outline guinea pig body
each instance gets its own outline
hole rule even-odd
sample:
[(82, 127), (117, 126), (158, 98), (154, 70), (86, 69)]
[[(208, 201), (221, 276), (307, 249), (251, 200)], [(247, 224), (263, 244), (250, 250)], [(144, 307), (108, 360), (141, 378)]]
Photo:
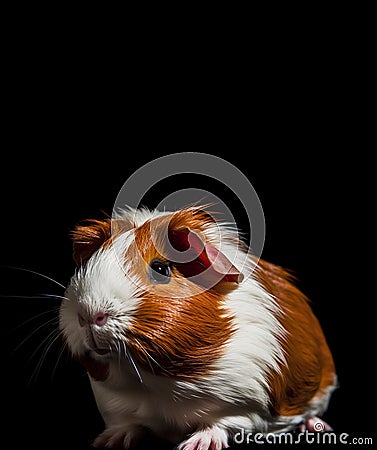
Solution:
[[(79, 267), (72, 278), (61, 306), (60, 325), (65, 340), (73, 356), (86, 367), (99, 410), (107, 428), (94, 442), (95, 447), (131, 447), (145, 430), (180, 444), (179, 450), (192, 450), (207, 448), (218, 450), (228, 445), (233, 435), (241, 431), (269, 433), (286, 431), (298, 425), (309, 430), (327, 430), (329, 426), (316, 417), (325, 411), (332, 391), (337, 386), (333, 360), (320, 326), (303, 294), (295, 287), (287, 273), (281, 268), (252, 257), (234, 229), (218, 224), (206, 213), (196, 208), (188, 208), (173, 213), (127, 210), (114, 221), (92, 221), (76, 228), (73, 234), (74, 257)], [(247, 268), (251, 275), (243, 279), (241, 268)]]

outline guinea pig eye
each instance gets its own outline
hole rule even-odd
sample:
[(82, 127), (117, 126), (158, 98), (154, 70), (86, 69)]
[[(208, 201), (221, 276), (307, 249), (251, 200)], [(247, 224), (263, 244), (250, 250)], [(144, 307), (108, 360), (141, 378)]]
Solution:
[(149, 277), (151, 282), (155, 284), (165, 284), (169, 283), (171, 276), (171, 270), (168, 262), (163, 261), (158, 259), (153, 259), (149, 265)]

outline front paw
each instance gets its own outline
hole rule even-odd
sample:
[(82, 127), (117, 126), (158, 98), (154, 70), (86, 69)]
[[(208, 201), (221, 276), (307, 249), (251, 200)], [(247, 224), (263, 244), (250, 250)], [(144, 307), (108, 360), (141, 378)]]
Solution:
[(333, 430), (330, 425), (329, 425), (321, 419), (315, 416), (311, 416), (306, 418), (304, 422), (299, 426), (300, 432), (310, 431), (308, 432), (322, 432), (333, 431)]
[(141, 437), (143, 433), (143, 429), (141, 427), (133, 426), (119, 426), (117, 427), (110, 427), (104, 430), (94, 441), (92, 445), (95, 448), (104, 448), (108, 449), (119, 448), (123, 447), (126, 450), (135, 446)]
[(178, 446), (177, 450), (221, 450), (224, 448), (228, 448), (228, 439), (226, 431), (221, 428), (217, 426), (212, 426), (214, 427), (209, 427), (199, 430), (191, 435), (188, 439), (183, 442)]

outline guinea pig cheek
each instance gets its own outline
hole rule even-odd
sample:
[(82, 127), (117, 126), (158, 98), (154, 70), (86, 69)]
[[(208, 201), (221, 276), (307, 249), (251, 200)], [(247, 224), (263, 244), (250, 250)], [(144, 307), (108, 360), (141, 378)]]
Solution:
[(60, 309), (60, 313), (59, 324), (63, 339), (73, 356), (76, 357), (83, 354), (86, 350), (84, 344), (85, 333), (79, 323), (78, 316), (78, 305), (76, 301), (69, 300), (64, 300), (61, 305)]
[(174, 276), (168, 285), (159, 285), (149, 289), (144, 294), (135, 313), (128, 333), (127, 344), (136, 360), (144, 369), (160, 375), (184, 380), (189, 379), (193, 376), (205, 376), (209, 374), (217, 361), (222, 355), (234, 331), (233, 326), (233, 318), (224, 306), (225, 298), (216, 292), (208, 291), (197, 292), (196, 287), (190, 285), (184, 278), (178, 280)]

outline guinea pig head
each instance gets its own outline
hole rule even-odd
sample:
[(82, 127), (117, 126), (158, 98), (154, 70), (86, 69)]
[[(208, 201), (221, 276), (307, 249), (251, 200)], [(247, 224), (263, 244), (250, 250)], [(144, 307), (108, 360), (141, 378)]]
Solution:
[(232, 318), (225, 306), (226, 294), (242, 281), (242, 275), (222, 249), (222, 241), (230, 243), (231, 239), (222, 239), (224, 231), (208, 213), (196, 208), (189, 208), (172, 213), (164, 213), (129, 210), (115, 220), (89, 221), (76, 228), (73, 233), (74, 255), (78, 268), (72, 279), (61, 307), (60, 322), (63, 334), (72, 353), (79, 359), (87, 355), (101, 363), (115, 357), (129, 358), (136, 367), (157, 374), (181, 379), (208, 373), (221, 354), (232, 333)]

